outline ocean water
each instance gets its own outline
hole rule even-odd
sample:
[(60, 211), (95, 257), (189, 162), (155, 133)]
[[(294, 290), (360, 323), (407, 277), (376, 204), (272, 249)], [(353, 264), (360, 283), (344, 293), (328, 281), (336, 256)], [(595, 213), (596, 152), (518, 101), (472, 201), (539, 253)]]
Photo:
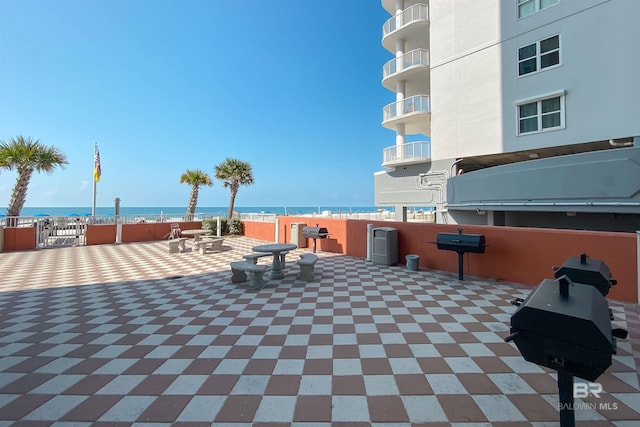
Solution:
[[(317, 213), (321, 213), (325, 211), (330, 211), (335, 214), (340, 213), (356, 213), (377, 212), (379, 208), (375, 207), (338, 207), (330, 206), (300, 207), (257, 207), (234, 207), (234, 211), (241, 213), (261, 213), (283, 215), (297, 215)], [(20, 216), (87, 216), (91, 215), (91, 207), (24, 207)], [(142, 217), (159, 216), (180, 216), (184, 215), (186, 211), (186, 207), (120, 207), (120, 214), (124, 216), (138, 216)], [(198, 207), (195, 215), (220, 216), (226, 216), (229, 207)], [(111, 207), (96, 207), (96, 216), (114, 216), (114, 206)]]

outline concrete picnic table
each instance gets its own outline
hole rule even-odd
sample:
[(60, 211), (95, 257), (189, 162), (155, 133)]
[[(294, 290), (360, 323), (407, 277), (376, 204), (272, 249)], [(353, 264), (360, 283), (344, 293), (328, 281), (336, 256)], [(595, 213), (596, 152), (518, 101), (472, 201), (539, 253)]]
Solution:
[(284, 278), (284, 273), (280, 255), (282, 252), (289, 251), (296, 249), (297, 245), (293, 244), (279, 243), (273, 243), (271, 244), (267, 244), (255, 246), (251, 249), (255, 252), (266, 252), (273, 253), (273, 259), (272, 268), (269, 277), (271, 279), (280, 279)]
[(200, 241), (201, 237), (201, 236), (211, 234), (213, 230), (199, 229), (188, 229), (190, 230), (185, 230), (181, 231), (182, 235), (192, 235), (194, 240), (194, 243)]

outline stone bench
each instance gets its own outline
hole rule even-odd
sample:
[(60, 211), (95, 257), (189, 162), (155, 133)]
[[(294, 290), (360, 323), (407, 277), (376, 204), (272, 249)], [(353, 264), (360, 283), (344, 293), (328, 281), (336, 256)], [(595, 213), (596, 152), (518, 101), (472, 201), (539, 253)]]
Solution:
[(257, 264), (258, 259), (264, 257), (272, 256), (272, 254), (267, 252), (263, 252), (261, 253), (253, 253), (245, 255), (243, 255), (243, 258), (248, 262), (255, 264)]
[(168, 241), (169, 243), (169, 253), (175, 253), (182, 252), (185, 250), (185, 246), (187, 238), (176, 238)]
[(297, 261), (297, 263), (300, 267), (300, 272), (298, 276), (301, 279), (308, 282), (313, 280), (314, 276), (314, 268), (315, 264), (318, 260), (318, 257), (316, 255), (309, 253), (304, 254), (300, 255), (300, 260)]
[[(248, 262), (250, 262), (254, 264), (257, 264), (258, 259), (264, 257), (272, 257), (273, 255), (272, 253), (266, 252), (261, 252), (259, 253), (253, 253), (245, 255), (243, 255), (243, 258)], [(287, 251), (280, 253), (280, 261), (282, 265), (284, 269), (286, 265), (286, 256), (289, 252)]]
[(232, 274), (231, 282), (236, 283), (248, 281), (247, 274), (248, 272), (251, 277), (250, 288), (258, 290), (263, 288), (265, 283), (262, 275), (268, 270), (268, 266), (254, 264), (246, 261), (234, 261), (230, 263)]
[(204, 238), (200, 240), (195, 242), (194, 243), (194, 247), (197, 247), (200, 254), (204, 255), (208, 249), (215, 250), (222, 250), (222, 244), (224, 240), (223, 238)]

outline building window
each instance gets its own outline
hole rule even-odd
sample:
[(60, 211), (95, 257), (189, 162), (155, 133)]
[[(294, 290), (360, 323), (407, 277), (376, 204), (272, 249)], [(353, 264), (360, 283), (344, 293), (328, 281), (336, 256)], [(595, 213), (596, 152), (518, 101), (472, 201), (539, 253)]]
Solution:
[(520, 76), (535, 72), (550, 67), (560, 64), (560, 46), (559, 35), (557, 35), (523, 47), (518, 49), (518, 75)]
[(533, 14), (548, 7), (558, 4), (559, 0), (517, 0), (517, 4), (518, 16), (519, 19)]
[(555, 129), (564, 127), (564, 95), (545, 98), (517, 105), (519, 126), (518, 133), (519, 135)]

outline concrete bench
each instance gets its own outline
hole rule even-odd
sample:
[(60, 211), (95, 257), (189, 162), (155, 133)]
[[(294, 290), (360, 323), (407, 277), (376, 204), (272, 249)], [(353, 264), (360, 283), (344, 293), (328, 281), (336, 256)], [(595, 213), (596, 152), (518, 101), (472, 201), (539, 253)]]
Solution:
[(262, 275), (268, 270), (268, 266), (254, 264), (246, 261), (234, 261), (230, 263), (232, 274), (231, 282), (236, 283), (247, 281), (247, 272), (251, 277), (250, 288), (258, 290), (263, 288), (265, 283)]
[[(250, 262), (254, 264), (257, 264), (258, 259), (264, 257), (272, 257), (273, 255), (272, 253), (266, 252), (262, 252), (260, 253), (253, 253), (245, 255), (243, 255), (243, 258), (248, 262)], [(287, 251), (280, 253), (280, 261), (282, 265), (283, 268), (285, 268), (286, 260), (286, 256), (289, 252)]]
[(168, 241), (169, 243), (169, 253), (176, 253), (181, 252), (185, 250), (185, 243), (187, 239), (185, 238), (176, 238)]
[(272, 254), (267, 252), (262, 252), (260, 253), (253, 253), (245, 255), (243, 255), (244, 260), (248, 262), (249, 262), (256, 265), (259, 258), (272, 256)]
[(204, 255), (209, 248), (212, 250), (222, 250), (222, 244), (224, 240), (223, 238), (204, 238), (200, 240), (195, 242), (194, 243), (194, 247), (197, 247), (200, 254)]
[(300, 255), (300, 260), (297, 261), (297, 263), (300, 267), (300, 272), (298, 276), (301, 279), (308, 282), (313, 280), (314, 274), (314, 268), (315, 264), (318, 260), (318, 257), (316, 255), (309, 253), (304, 254)]

